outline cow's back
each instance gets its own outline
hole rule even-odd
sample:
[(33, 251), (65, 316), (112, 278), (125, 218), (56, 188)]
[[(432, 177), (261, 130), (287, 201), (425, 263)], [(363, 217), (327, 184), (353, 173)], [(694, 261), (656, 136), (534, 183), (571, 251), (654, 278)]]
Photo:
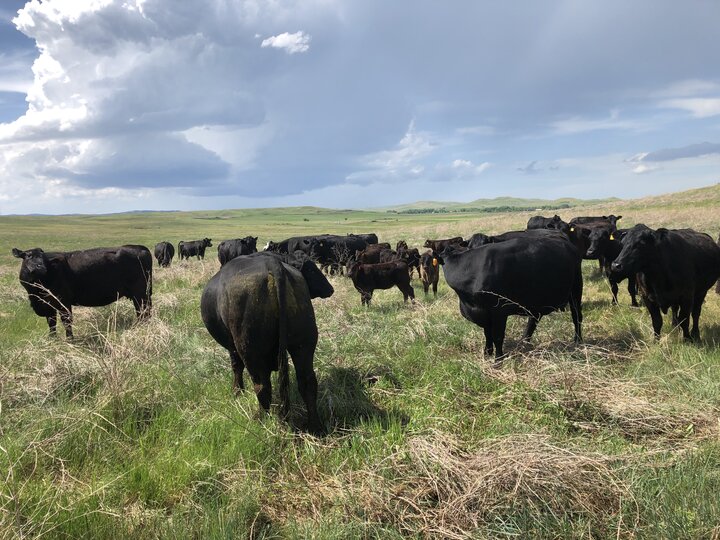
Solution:
[(562, 307), (567, 303), (573, 286), (580, 277), (580, 256), (572, 244), (564, 238), (524, 238), (520, 237), (503, 242), (490, 244), (455, 255), (459, 259), (458, 264), (445, 265), (444, 269), (447, 282), (460, 295), (491, 308), (506, 303), (511, 311), (522, 313), (525, 308), (535, 312), (546, 313)]
[(107, 305), (115, 301), (119, 297), (132, 297), (143, 296), (142, 291), (152, 291), (152, 258), (149, 250), (145, 246), (127, 245), (116, 248), (98, 248), (66, 253), (67, 268), (60, 279), (64, 281), (63, 286), (71, 291), (73, 304), (90, 307)]

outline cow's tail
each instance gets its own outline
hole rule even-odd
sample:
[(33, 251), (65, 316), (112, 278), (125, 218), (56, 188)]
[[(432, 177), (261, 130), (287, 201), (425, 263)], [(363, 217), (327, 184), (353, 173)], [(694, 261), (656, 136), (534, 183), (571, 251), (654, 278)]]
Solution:
[(289, 372), (287, 349), (287, 316), (286, 279), (284, 270), (281, 263), (278, 260), (274, 271), (275, 275), (275, 287), (278, 303), (278, 381), (281, 404), (281, 416), (286, 417), (289, 413)]

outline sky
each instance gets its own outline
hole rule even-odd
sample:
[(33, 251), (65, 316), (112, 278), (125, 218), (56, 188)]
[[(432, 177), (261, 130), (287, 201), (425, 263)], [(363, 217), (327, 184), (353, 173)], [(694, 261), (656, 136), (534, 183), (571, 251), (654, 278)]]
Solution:
[(137, 210), (183, 210), (307, 205), (340, 208), (365, 208), (425, 200), (461, 201), (502, 196), (553, 198), (637, 197), (720, 183), (720, 63), (717, 59), (720, 2), (713, 0), (561, 0), (500, 2), (483, 0), (266, 0), (3, 0), (0, 4), (0, 213), (98, 213)]

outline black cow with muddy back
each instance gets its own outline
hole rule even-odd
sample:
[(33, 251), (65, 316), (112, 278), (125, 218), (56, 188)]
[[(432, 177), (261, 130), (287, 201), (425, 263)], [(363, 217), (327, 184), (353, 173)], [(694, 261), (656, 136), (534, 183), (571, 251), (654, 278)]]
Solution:
[(210, 238), (205, 238), (201, 240), (187, 241), (180, 241), (178, 245), (178, 254), (181, 261), (184, 259), (188, 259), (193, 256), (197, 257), (198, 260), (204, 259), (206, 247), (212, 247), (212, 243)]
[(267, 252), (262, 252), (235, 258), (224, 265), (208, 282), (201, 297), (201, 313), (204, 324), (213, 338), (229, 352), (234, 377), (233, 388), (236, 392), (243, 388), (243, 370), (247, 367), (260, 405), (265, 412), (269, 410), (272, 396), (271, 371), (278, 371), (282, 415), (286, 416), (289, 410), (287, 352), (291, 355), (295, 370), (299, 391), (307, 407), (308, 429), (317, 434), (321, 429), (317, 408), (317, 381), (313, 367), (314, 354), (318, 338), (318, 332), (312, 302), (313, 298), (327, 298), (333, 294), (333, 288), (315, 264), (301, 253), (301, 258)]
[(73, 337), (72, 322), (72, 306), (98, 307), (108, 305), (122, 298), (132, 299), (138, 319), (150, 315), (152, 291), (152, 256), (147, 247), (138, 245), (127, 245), (116, 248), (99, 248), (67, 252), (46, 252), (39, 248), (27, 250), (12, 249), (13, 256), (23, 259), (19, 277), (22, 285), (27, 291), (32, 309), (38, 315), (46, 318), (51, 335), (56, 333), (57, 315), (59, 311), (68, 339)]
[[(651, 318), (655, 337), (659, 338), (663, 323), (663, 315), (671, 310), (674, 327), (680, 327), (686, 341), (700, 340), (699, 321), (703, 303), (708, 291), (720, 277), (720, 247), (709, 235), (689, 229), (670, 230), (665, 228), (654, 230), (643, 224), (638, 224), (627, 231), (622, 240), (622, 249), (611, 265), (611, 272), (619, 278), (635, 275), (641, 296)], [(690, 331), (690, 317), (694, 326)]]
[(175, 249), (172, 243), (164, 241), (156, 244), (154, 251), (154, 255), (158, 263), (158, 267), (169, 267), (173, 258), (175, 254)]
[(563, 310), (569, 305), (574, 328), (575, 343), (581, 342), (582, 304), (583, 280), (581, 270), (581, 254), (562, 232), (546, 229), (525, 231), (503, 242), (491, 243), (476, 248), (464, 249), (454, 246), (447, 247), (438, 260), (443, 266), (446, 281), (459, 297), (461, 314), (470, 321), (483, 328), (486, 342), (485, 353), (489, 355), (495, 353), (495, 365), (499, 367), (505, 355), (503, 349), (507, 319), (511, 315), (529, 316), (523, 340), (530, 340), (540, 319), (553, 311)]

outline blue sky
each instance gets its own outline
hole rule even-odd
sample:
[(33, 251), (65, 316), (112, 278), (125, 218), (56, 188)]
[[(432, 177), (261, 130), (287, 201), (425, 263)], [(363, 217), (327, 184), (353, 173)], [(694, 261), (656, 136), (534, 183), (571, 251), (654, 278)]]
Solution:
[(299, 205), (360, 208), (431, 199), (466, 201), (482, 197), (637, 197), (720, 182), (720, 66), (716, 54), (720, 7), (719, 1), (521, 1), (517, 2), (401, 0), (392, 1), (126, 0), (4, 0), (0, 9), (0, 213), (110, 212), (137, 209), (200, 209)]

